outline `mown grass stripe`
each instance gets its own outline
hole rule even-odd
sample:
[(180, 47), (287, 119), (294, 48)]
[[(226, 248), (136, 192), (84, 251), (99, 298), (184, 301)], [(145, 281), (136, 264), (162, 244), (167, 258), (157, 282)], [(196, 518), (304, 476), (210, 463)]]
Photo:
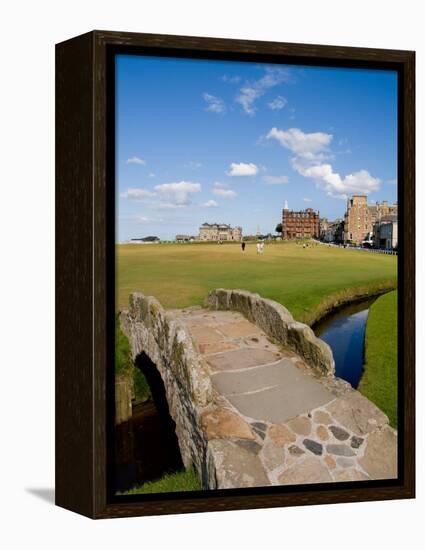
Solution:
[(366, 329), (364, 373), (358, 386), (359, 391), (367, 397), (389, 416), (391, 427), (397, 428), (397, 295), (396, 290), (378, 298), (370, 308)]

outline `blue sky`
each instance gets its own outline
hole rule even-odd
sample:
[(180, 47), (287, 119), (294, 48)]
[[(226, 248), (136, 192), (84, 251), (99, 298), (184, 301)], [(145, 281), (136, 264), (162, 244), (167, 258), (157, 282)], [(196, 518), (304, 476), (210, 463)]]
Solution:
[(368, 193), (370, 202), (397, 199), (397, 76), (395, 72), (385, 71), (275, 65), (119, 55), (116, 59), (116, 151), (117, 241), (155, 234), (163, 239), (174, 239), (176, 234), (197, 234), (199, 225), (205, 221), (241, 225), (245, 234), (272, 232), (280, 219), (285, 199), (291, 209), (298, 210), (310, 207), (320, 211), (320, 215), (333, 219), (343, 216), (347, 197), (354, 193)]

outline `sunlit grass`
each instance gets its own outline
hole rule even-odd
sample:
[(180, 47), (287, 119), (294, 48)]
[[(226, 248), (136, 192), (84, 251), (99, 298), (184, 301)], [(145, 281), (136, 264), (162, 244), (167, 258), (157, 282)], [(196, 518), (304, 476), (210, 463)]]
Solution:
[(165, 474), (161, 479), (145, 483), (139, 487), (134, 488), (126, 492), (117, 493), (123, 495), (131, 495), (146, 494), (190, 491), (201, 490), (201, 486), (194, 468), (188, 470), (171, 474)]
[(117, 309), (125, 308), (128, 304), (129, 293), (136, 291), (155, 296), (165, 308), (179, 308), (202, 304), (209, 291), (217, 287), (246, 289), (277, 301), (286, 306), (296, 319), (311, 323), (324, 307), (339, 297), (349, 296), (365, 290), (373, 291), (379, 288), (395, 288), (397, 275), (397, 257), (354, 250), (331, 248), (321, 245), (314, 245), (304, 248), (298, 243), (282, 243), (266, 244), (264, 256), (257, 255), (254, 243), (248, 243), (244, 254), (238, 244), (166, 244), (144, 245), (117, 245)]
[(370, 308), (366, 329), (365, 370), (358, 388), (362, 393), (377, 405), (380, 409), (386, 413), (393, 427), (397, 428), (397, 290), (378, 298)]

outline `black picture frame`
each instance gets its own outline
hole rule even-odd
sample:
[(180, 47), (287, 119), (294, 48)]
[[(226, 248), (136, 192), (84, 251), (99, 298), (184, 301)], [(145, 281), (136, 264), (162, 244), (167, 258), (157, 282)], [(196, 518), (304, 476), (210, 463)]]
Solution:
[[(103, 518), (362, 501), (413, 498), (415, 494), (415, 147), (415, 52), (405, 51), (145, 34), (94, 31), (56, 45), (56, 504), (92, 518)], [(389, 69), (398, 71), (398, 180), (404, 183), (399, 189), (399, 338), (399, 476), (397, 480), (335, 483), (324, 485), (294, 486), (171, 494), (159, 494), (116, 499), (108, 489), (112, 449), (109, 425), (113, 427), (113, 382), (115, 294), (114, 268), (115, 256), (114, 243), (115, 202), (114, 95), (113, 58), (118, 53), (127, 53), (163, 56), (341, 67)]]

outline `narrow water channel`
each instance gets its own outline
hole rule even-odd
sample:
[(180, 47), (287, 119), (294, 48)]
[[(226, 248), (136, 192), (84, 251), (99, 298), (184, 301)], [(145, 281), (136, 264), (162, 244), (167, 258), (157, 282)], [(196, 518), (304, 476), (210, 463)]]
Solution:
[(370, 307), (376, 298), (372, 298), (367, 300), (342, 307), (312, 327), (315, 334), (327, 343), (331, 347), (335, 361), (336, 375), (337, 376), (349, 382), (353, 388), (357, 388), (363, 372), (365, 337), (366, 325)]

